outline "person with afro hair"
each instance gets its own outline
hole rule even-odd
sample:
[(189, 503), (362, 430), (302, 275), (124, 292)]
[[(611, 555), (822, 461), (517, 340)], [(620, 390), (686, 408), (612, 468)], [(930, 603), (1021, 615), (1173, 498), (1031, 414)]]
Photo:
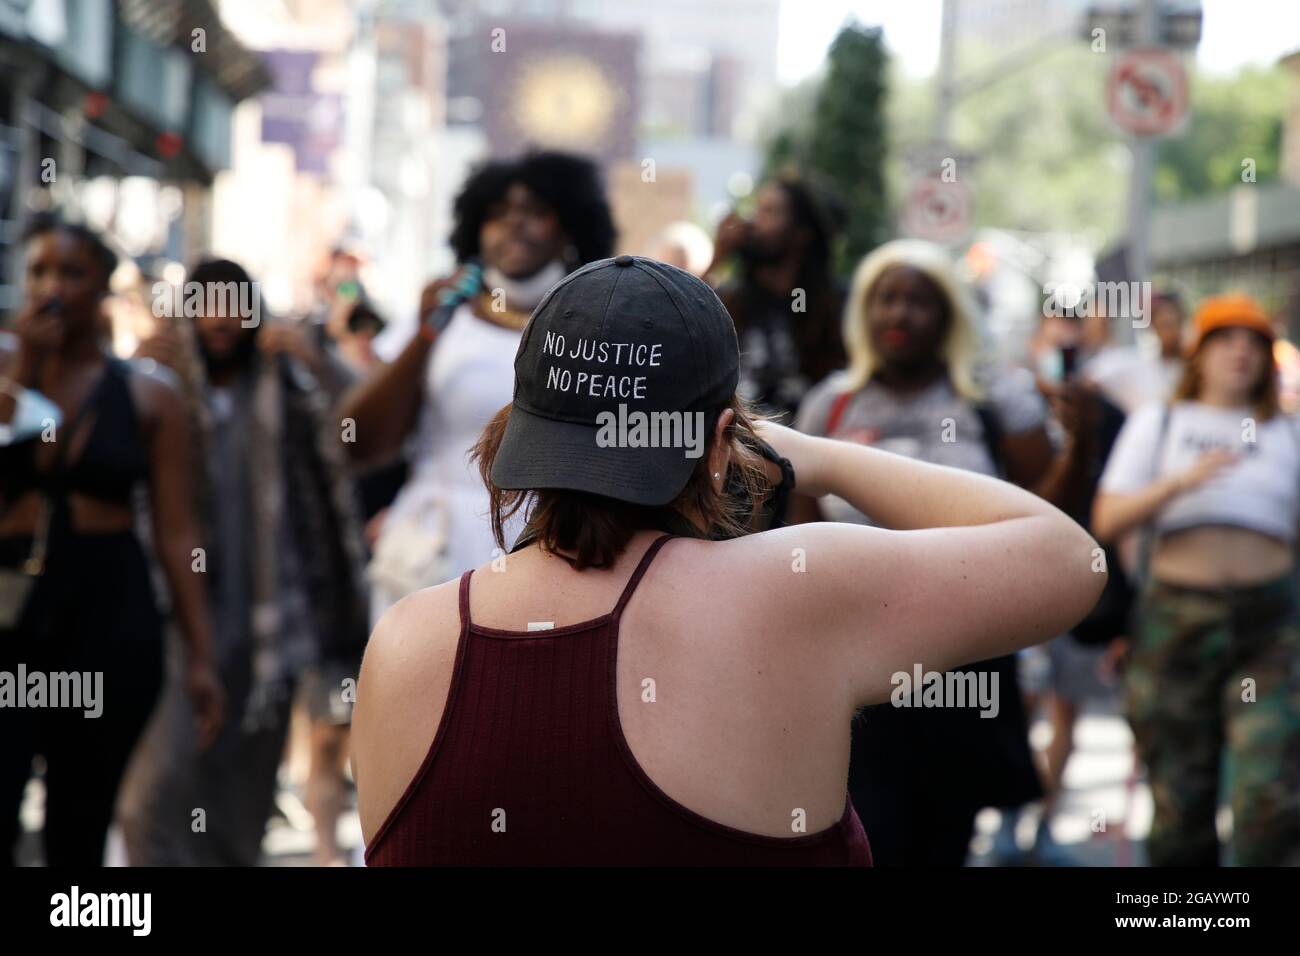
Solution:
[(534, 151), (517, 158), (487, 161), (472, 172), (454, 202), (454, 224), (449, 240), (459, 265), (451, 276), (429, 283), (420, 295), (418, 332), (391, 363), (382, 366), (341, 401), (340, 418), (355, 425), (347, 450), (356, 461), (378, 463), (412, 449), (410, 478), (388, 510), (375, 517), (368, 532), (376, 543), (370, 568), (372, 620), (407, 593), (448, 580), (492, 557), (495, 542), (487, 517), (487, 492), (465, 456), (494, 414), (512, 399), (515, 357), (522, 330), (535, 306), (555, 283), (584, 264), (612, 255), (616, 232), (599, 171), (588, 158), (552, 151)]

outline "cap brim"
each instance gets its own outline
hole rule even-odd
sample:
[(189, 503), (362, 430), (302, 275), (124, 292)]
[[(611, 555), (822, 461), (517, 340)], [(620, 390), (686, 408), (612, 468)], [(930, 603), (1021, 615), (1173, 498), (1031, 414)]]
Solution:
[(640, 505), (661, 506), (672, 502), (683, 490), (700, 459), (688, 457), (683, 447), (603, 447), (597, 443), (598, 428), (594, 425), (557, 421), (538, 416), (514, 405), (508, 417), (506, 428), (490, 475), (495, 486), (509, 490), (555, 489), (582, 491)]

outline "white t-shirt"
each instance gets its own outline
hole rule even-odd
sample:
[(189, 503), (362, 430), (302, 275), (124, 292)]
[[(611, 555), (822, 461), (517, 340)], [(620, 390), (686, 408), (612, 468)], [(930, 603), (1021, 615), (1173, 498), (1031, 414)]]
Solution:
[[(495, 547), (488, 512), (490, 500), (476, 464), (469, 461), (468, 454), (493, 416), (513, 399), (514, 361), (522, 331), (509, 329), (478, 318), (467, 303), (459, 307), (437, 340), (425, 370), (424, 397), (417, 425), (408, 444), (412, 466), (410, 476), (392, 504), (387, 521), (394, 524), (397, 518), (410, 518), (427, 525), (430, 535), (439, 534), (439, 524), (445, 521), (449, 579), (492, 560)], [(506, 523), (507, 549), (522, 526), (521, 519)]]
[[(833, 430), (828, 430), (830, 412), (845, 389), (845, 373), (834, 373), (811, 390), (802, 402), (794, 427), (806, 433), (861, 443), (926, 462), (992, 475), (997, 474), (980, 417), (973, 403), (957, 393), (947, 376), (914, 393), (896, 393), (873, 379), (846, 401)], [(1028, 372), (1022, 369), (1004, 369), (988, 383), (985, 401), (996, 418), (1003, 435), (1017, 435), (1044, 425), (1047, 409)], [(842, 499), (828, 494), (821, 499), (822, 514), (831, 521), (866, 523), (868, 519)]]
[(1143, 406), (1128, 418), (1115, 443), (1098, 487), (1104, 492), (1133, 493), (1157, 480), (1186, 470), (1206, 451), (1218, 448), (1236, 451), (1240, 458), (1202, 484), (1171, 499), (1158, 514), (1154, 524), (1158, 534), (1204, 525), (1229, 525), (1261, 532), (1289, 543), (1294, 541), (1300, 492), (1300, 434), (1293, 416), (1279, 414), (1259, 424), (1251, 408), (1225, 409), (1194, 402), (1179, 402), (1172, 404), (1163, 441), (1160, 433), (1164, 406), (1158, 402)]

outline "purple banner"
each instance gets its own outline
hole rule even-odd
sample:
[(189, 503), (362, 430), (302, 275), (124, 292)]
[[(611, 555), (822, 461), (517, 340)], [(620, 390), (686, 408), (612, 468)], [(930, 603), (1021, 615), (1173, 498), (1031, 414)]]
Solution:
[(294, 151), (296, 168), (301, 172), (328, 174), (331, 156), (341, 141), (343, 126), (343, 103), (340, 95), (317, 93), (312, 86), (312, 74), (319, 56), (315, 51), (291, 50), (272, 50), (261, 53), (272, 79), (272, 87), (259, 96), (262, 112), (262, 141), (288, 144)]

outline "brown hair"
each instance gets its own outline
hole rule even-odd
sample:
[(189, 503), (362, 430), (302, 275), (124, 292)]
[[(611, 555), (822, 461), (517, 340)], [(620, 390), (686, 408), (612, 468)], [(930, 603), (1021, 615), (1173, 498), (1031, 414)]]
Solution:
[[(1280, 406), (1276, 366), (1271, 345), (1265, 337), (1255, 333), (1261, 347), (1267, 355), (1266, 367), (1250, 396), (1257, 421), (1266, 422), (1278, 413)], [(1170, 401), (1199, 401), (1203, 384), (1201, 365), (1204, 353), (1204, 344), (1220, 330), (1215, 330), (1208, 333), (1188, 359)]]
[(682, 511), (700, 515), (706, 525), (698, 530), (702, 538), (723, 539), (749, 534), (759, 509), (774, 490), (764, 459), (755, 449), (754, 421), (761, 419), (737, 396), (727, 406), (735, 415), (724, 440), (732, 442), (732, 455), (723, 492), (717, 491), (709, 477), (708, 454), (713, 448), (713, 431), (722, 408), (709, 415), (709, 442), (683, 490), (671, 504), (659, 507), (639, 505), (585, 492), (553, 489), (509, 490), (494, 486), (490, 474), (505, 431), (511, 405), (506, 405), (491, 420), (470, 453), (489, 493), (492, 530), (497, 546), (505, 549), (504, 522), (526, 506), (524, 536), (536, 536), (544, 550), (562, 556), (577, 570), (610, 567), (637, 530), (667, 527), (672, 521), (683, 522)]

